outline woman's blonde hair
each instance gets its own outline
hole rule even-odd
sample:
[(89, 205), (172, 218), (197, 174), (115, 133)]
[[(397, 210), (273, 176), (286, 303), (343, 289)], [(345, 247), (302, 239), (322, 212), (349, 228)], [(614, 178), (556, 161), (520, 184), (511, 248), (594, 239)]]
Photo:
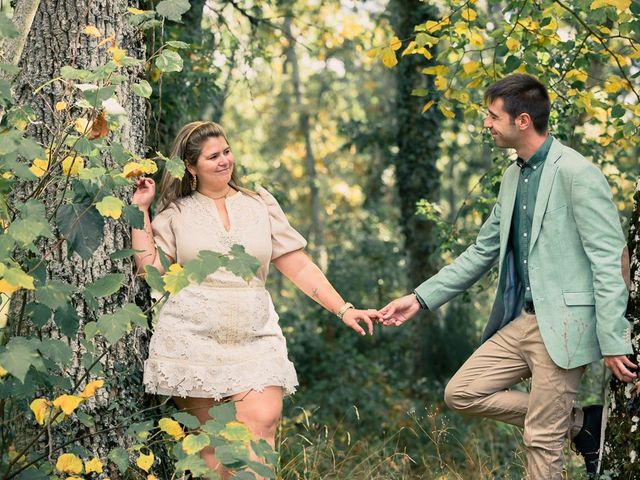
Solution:
[[(174, 141), (170, 154), (170, 158), (179, 157), (186, 165), (195, 165), (201, 153), (203, 143), (209, 138), (222, 138), (229, 143), (224, 130), (218, 123), (207, 121), (196, 121), (183, 126), (178, 133)], [(160, 181), (159, 212), (165, 209), (173, 202), (178, 199), (192, 194), (191, 186), (193, 177), (187, 168), (182, 179), (174, 178), (166, 168)], [(235, 167), (228, 185), (235, 189), (250, 192), (240, 186)]]

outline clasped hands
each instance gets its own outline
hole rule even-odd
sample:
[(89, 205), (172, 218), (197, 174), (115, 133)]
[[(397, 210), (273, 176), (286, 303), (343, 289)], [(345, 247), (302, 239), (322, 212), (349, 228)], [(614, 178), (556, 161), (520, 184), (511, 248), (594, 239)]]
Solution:
[(363, 321), (367, 325), (369, 334), (373, 334), (373, 321), (386, 326), (399, 326), (414, 316), (420, 309), (420, 304), (414, 294), (410, 294), (392, 301), (380, 310), (370, 309), (365, 310), (353, 309), (346, 310), (341, 321), (361, 335), (366, 335), (365, 330), (359, 325), (359, 321)]

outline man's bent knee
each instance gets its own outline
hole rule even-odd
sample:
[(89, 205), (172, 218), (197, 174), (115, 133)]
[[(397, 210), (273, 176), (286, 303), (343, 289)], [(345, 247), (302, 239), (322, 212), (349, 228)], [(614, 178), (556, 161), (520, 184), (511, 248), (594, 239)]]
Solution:
[(445, 403), (450, 409), (462, 412), (468, 412), (476, 398), (468, 394), (465, 390), (463, 386), (452, 381), (450, 381), (445, 388), (444, 399)]

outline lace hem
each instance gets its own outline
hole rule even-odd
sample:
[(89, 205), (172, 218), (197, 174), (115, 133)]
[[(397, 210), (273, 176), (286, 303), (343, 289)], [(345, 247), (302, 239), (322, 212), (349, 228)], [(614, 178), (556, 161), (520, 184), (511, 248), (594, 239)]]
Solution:
[(145, 362), (144, 371), (144, 381), (146, 393), (172, 396), (206, 398), (211, 398), (217, 401), (242, 392), (253, 390), (260, 392), (269, 386), (281, 386), (287, 395), (294, 394), (298, 383), (294, 365), (287, 359), (274, 358), (266, 359), (261, 358), (230, 366), (216, 366), (197, 364), (188, 364), (168, 359), (149, 359)]

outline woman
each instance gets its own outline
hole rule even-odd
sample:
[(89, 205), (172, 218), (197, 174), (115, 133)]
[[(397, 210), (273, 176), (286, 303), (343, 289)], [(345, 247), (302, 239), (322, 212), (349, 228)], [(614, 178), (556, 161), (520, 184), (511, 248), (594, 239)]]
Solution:
[[(183, 180), (174, 179), (165, 171), (160, 188), (160, 213), (150, 222), (149, 208), (154, 198), (155, 184), (150, 178), (139, 178), (132, 202), (144, 212), (145, 230), (132, 230), (132, 247), (140, 252), (134, 257), (139, 272), (148, 264), (163, 272), (156, 246), (160, 247), (172, 263), (182, 264), (196, 257), (201, 249), (226, 253), (232, 245), (239, 244), (262, 263), (255, 276), (249, 283), (222, 268), (208, 276), (202, 284), (192, 284), (168, 299), (161, 311), (150, 345), (149, 358), (145, 363), (144, 382), (148, 392), (172, 396), (179, 408), (187, 410), (204, 422), (208, 419), (208, 408), (224, 400), (236, 401), (237, 419), (244, 422), (257, 438), (265, 438), (273, 447), (276, 426), (281, 414), (283, 395), (293, 393), (297, 384), (297, 377), (292, 363), (288, 360), (286, 346), (271, 299), (264, 286), (270, 262), (304, 292), (325, 308), (337, 314), (345, 324), (362, 335), (367, 335), (359, 322), (364, 322), (372, 335), (372, 318), (379, 317), (375, 310), (358, 310), (341, 298), (320, 270), (303, 251), (307, 241), (290, 226), (274, 197), (262, 188), (255, 193), (239, 187), (234, 170), (234, 157), (223, 129), (213, 122), (194, 122), (183, 127), (175, 140), (171, 155), (182, 159), (187, 167)], [(229, 475), (216, 460), (213, 449), (203, 449), (202, 456), (210, 468), (225, 478)]]

